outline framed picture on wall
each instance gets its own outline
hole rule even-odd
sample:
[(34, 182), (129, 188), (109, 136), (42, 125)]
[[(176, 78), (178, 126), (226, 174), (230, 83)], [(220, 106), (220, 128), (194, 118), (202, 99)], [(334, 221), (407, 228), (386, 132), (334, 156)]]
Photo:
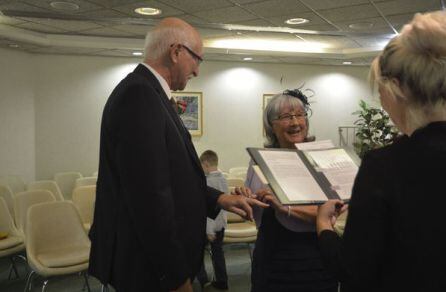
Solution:
[(202, 92), (172, 92), (172, 96), (177, 100), (177, 103), (180, 109), (179, 111), (179, 115), (183, 122), (186, 127), (189, 131), (192, 136), (201, 136), (203, 127), (202, 102)]
[(262, 126), (262, 130), (264, 137), (266, 134), (263, 125), (263, 113), (267, 105), (272, 98), (275, 94), (263, 94), (263, 97), (262, 112), (261, 116), (262, 118), (261, 122)]
[(264, 110), (271, 99), (275, 94), (263, 94), (263, 98), (262, 113), (263, 115), (263, 110)]

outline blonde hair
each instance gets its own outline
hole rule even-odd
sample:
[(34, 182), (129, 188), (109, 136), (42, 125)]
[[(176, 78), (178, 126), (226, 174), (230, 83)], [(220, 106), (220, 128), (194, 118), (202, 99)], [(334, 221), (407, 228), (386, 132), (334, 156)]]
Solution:
[(377, 84), (389, 93), (389, 98), (401, 99), (406, 104), (406, 125), (415, 129), (425, 125), (434, 119), (441, 120), (446, 120), (446, 12), (442, 11), (423, 14), (416, 14), (411, 22), (403, 27), (402, 32), (390, 41), (379, 56), (372, 63), (370, 74), (371, 84)]

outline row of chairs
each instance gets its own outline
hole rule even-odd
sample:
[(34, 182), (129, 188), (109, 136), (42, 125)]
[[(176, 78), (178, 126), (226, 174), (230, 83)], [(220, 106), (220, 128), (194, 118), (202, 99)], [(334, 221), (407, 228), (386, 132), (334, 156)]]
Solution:
[[(93, 217), (96, 186), (82, 186), (75, 189), (73, 193), (73, 202), (67, 201), (57, 201), (53, 194), (47, 190), (26, 191), (14, 195), (15, 218), (12, 217), (6, 201), (0, 196), (0, 231), (6, 234), (6, 238), (0, 241), (0, 257), (9, 257), (11, 261), (10, 277), (13, 271), (18, 276), (14, 261), (18, 253), (22, 252), (26, 247), (27, 261), (32, 270), (29, 275), (26, 287), (31, 284), (33, 278), (37, 275), (47, 278), (51, 276), (63, 275), (85, 271), (88, 265), (89, 241), (86, 235), (91, 225)], [(34, 207), (49, 203), (46, 211), (32, 211)], [(44, 290), (48, 280), (45, 280), (43, 290)], [(62, 205), (52, 203), (64, 203)], [(39, 215), (31, 215), (35, 212)]]

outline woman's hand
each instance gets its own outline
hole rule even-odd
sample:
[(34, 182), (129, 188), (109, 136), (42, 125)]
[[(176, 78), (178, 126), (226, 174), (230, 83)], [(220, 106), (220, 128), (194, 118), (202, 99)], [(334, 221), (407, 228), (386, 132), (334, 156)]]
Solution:
[(250, 188), (242, 186), (243, 187), (235, 187), (234, 191), (231, 192), (232, 195), (239, 195), (243, 196), (247, 198), (256, 198), (256, 195), (251, 192)]
[(317, 230), (318, 234), (324, 230), (334, 230), (333, 227), (336, 222), (337, 217), (348, 209), (348, 205), (344, 204), (341, 200), (329, 200), (318, 208), (317, 220)]
[(284, 212), (288, 212), (288, 208), (280, 203), (275, 195), (268, 189), (261, 189), (256, 192), (256, 195), (257, 199), (267, 204), (271, 207), (278, 211)]

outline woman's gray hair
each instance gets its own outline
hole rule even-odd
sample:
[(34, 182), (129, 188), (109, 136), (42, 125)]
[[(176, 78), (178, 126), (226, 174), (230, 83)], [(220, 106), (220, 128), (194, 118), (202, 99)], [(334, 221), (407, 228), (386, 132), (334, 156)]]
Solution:
[(144, 54), (144, 60), (157, 60), (163, 57), (172, 45), (173, 44), (181, 44), (190, 47), (194, 45), (190, 41), (194, 39), (191, 35), (191, 31), (187, 27), (177, 26), (159, 26), (148, 32), (145, 39)]
[[(302, 102), (299, 98), (281, 93), (280, 94), (274, 95), (267, 105), (263, 112), (263, 124), (266, 136), (266, 142), (264, 143), (264, 147), (269, 148), (279, 148), (280, 146), (277, 138), (275, 134), (273, 129), (272, 122), (278, 118), (281, 110), (286, 106), (288, 106), (293, 109), (298, 109), (299, 111), (303, 111), (307, 112)], [(307, 116), (306, 123), (309, 128), (308, 118)]]
[(400, 99), (406, 103), (407, 107), (406, 115), (408, 127), (415, 129), (426, 125), (433, 117), (446, 120), (446, 11), (439, 11), (434, 13), (417, 14), (409, 24), (405, 25), (401, 33), (390, 41), (383, 51), (373, 62), (370, 73), (371, 85), (377, 84), (389, 93), (389, 98)]

